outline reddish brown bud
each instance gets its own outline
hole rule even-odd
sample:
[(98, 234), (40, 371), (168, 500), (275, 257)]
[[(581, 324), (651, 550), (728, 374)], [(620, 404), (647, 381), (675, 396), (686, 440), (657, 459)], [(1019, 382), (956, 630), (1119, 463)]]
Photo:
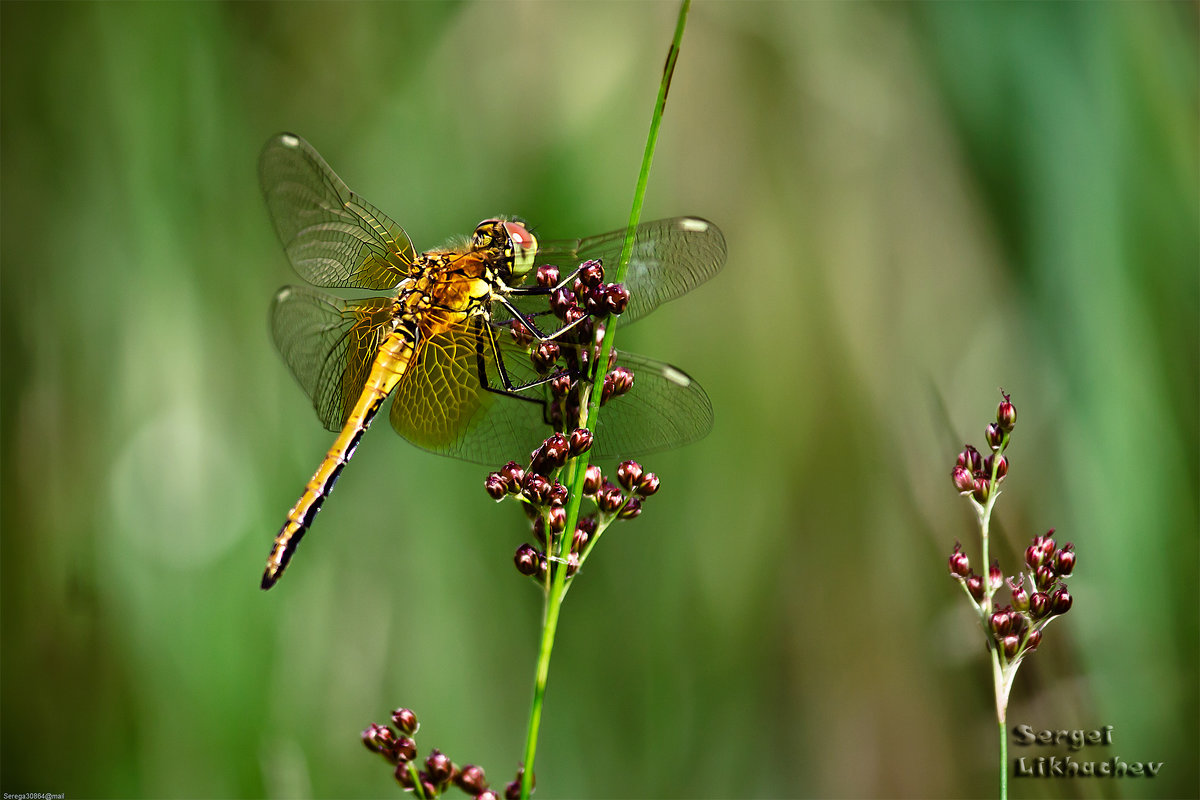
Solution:
[(596, 288), (603, 282), (604, 272), (601, 262), (592, 260), (584, 263), (581, 268), (578, 275), (578, 280), (585, 286), (592, 288)]
[(517, 569), (522, 575), (531, 576), (537, 573), (540, 555), (537, 550), (527, 543), (518, 547), (514, 555), (514, 562)]
[(639, 481), (637, 489), (637, 493), (645, 498), (656, 494), (659, 489), (660, 483), (656, 474), (652, 473), (644, 473)]
[(564, 287), (556, 290), (551, 294), (549, 305), (553, 313), (560, 318), (565, 320), (568, 310), (575, 307), (576, 299), (576, 295), (569, 289)]
[(998, 482), (1006, 476), (1008, 468), (1008, 460), (1006, 456), (999, 453), (989, 456), (985, 461), (984, 473), (990, 476), (993, 470), (993, 462), (995, 462), (995, 476)]
[(990, 448), (994, 451), (998, 451), (1003, 443), (1004, 431), (998, 423), (989, 423), (986, 428), (985, 435), (986, 440)]
[(1010, 660), (1016, 656), (1019, 650), (1020, 642), (1020, 636), (1015, 634), (1011, 634), (1004, 637), (1000, 643), (1006, 658)]
[(412, 710), (405, 708), (399, 708), (394, 711), (392, 715), (392, 722), (400, 732), (406, 736), (412, 736), (416, 734), (419, 729), (419, 723), (415, 714)]
[(1076, 559), (1076, 553), (1074, 552), (1072, 543), (1067, 543), (1064, 547), (1056, 552), (1054, 558), (1054, 571), (1061, 577), (1070, 577), (1074, 570)]
[(993, 560), (988, 572), (989, 584), (989, 588), (993, 593), (1003, 587), (1004, 581), (1004, 577), (1001, 569), (998, 560)]
[(583, 490), (584, 495), (590, 497), (594, 496), (601, 486), (603, 479), (601, 468), (596, 465), (590, 465), (585, 474)]
[(508, 490), (507, 483), (501, 475), (497, 472), (493, 472), (488, 475), (485, 481), (485, 490), (493, 499), (498, 501), (503, 499), (507, 494)]
[(393, 763), (397, 760), (395, 750), (397, 735), (392, 729), (372, 722), (362, 733), (362, 741), (368, 750), (380, 754)]
[(524, 321), (518, 318), (514, 318), (509, 324), (509, 326), (513, 340), (518, 344), (523, 346), (528, 345), (533, 341), (534, 333)]
[(979, 575), (969, 575), (966, 580), (966, 585), (969, 592), (974, 599), (978, 602), (983, 600), (984, 594), (983, 582)]
[(560, 280), (560, 273), (558, 268), (553, 265), (543, 265), (538, 267), (536, 275), (536, 281), (538, 286), (542, 288), (549, 288), (558, 284)]
[(549, 384), (552, 393), (555, 398), (560, 398), (565, 396), (570, 392), (572, 385), (572, 380), (569, 373), (565, 371), (561, 371), (552, 379)]
[(624, 498), (619, 490), (614, 487), (612, 488), (603, 488), (597, 493), (596, 500), (597, 505), (602, 512), (610, 514), (618, 510), (623, 503)]
[(974, 478), (971, 472), (966, 468), (962, 466), (956, 466), (952, 472), (952, 480), (957, 490), (961, 493), (968, 493), (973, 492), (975, 484)]
[(974, 447), (968, 444), (964, 448), (959, 454), (956, 461), (956, 466), (962, 467), (973, 473), (982, 470), (982, 456)]
[(1031, 631), (1026, 639), (1026, 649), (1031, 650), (1036, 649), (1040, 643), (1042, 636), (1041, 630)]
[(553, 506), (548, 511), (546, 517), (548, 527), (553, 534), (561, 533), (565, 528), (567, 513), (566, 509), (561, 506)]
[(508, 492), (515, 494), (519, 492), (525, 476), (524, 470), (514, 461), (509, 461), (499, 470), (499, 474), (505, 481)]
[(1002, 393), (1004, 398), (997, 408), (997, 422), (1004, 431), (1008, 432), (1014, 428), (1016, 420), (1016, 409), (1010, 401), (1010, 395)]
[(1050, 600), (1047, 594), (1039, 591), (1030, 596), (1030, 614), (1035, 621), (1045, 618), (1050, 613)]
[(558, 344), (552, 341), (541, 341), (531, 354), (531, 360), (533, 364), (538, 371), (543, 373), (548, 371), (558, 359), (561, 353), (561, 350)]
[(593, 441), (593, 436), (590, 430), (583, 428), (576, 428), (571, 432), (569, 443), (569, 449), (572, 456), (577, 456), (587, 451), (591, 448)]
[(1048, 590), (1055, 582), (1056, 576), (1049, 564), (1042, 564), (1034, 573), (1034, 582), (1037, 589), (1044, 591)]
[(1005, 610), (998, 610), (991, 615), (989, 620), (993, 633), (999, 638), (1006, 636), (1012, 631), (1012, 616), (1010, 612)]
[(452, 763), (449, 757), (444, 754), (435, 747), (425, 761), (426, 771), (431, 782), (435, 784), (442, 784), (450, 778), (452, 773)]
[(536, 473), (531, 473), (526, 476), (523, 486), (523, 494), (527, 500), (536, 505), (544, 505), (548, 499), (551, 486), (549, 481), (544, 477)]
[(974, 488), (973, 495), (974, 499), (980, 503), (986, 503), (991, 491), (991, 487), (989, 479), (980, 475), (975, 476), (974, 483)]
[(637, 496), (630, 496), (618, 514), (619, 519), (633, 519), (640, 515), (641, 511), (641, 499)]
[(488, 789), (488, 783), (482, 768), (475, 765), (467, 765), (461, 769), (455, 778), (455, 784), (466, 793), (472, 795), (478, 795)]
[(1061, 587), (1053, 592), (1050, 597), (1051, 612), (1056, 615), (1065, 614), (1071, 607), (1073, 603), (1073, 599), (1065, 587)]
[(640, 481), (642, 474), (642, 467), (636, 461), (628, 460), (618, 464), (616, 476), (617, 474), (618, 483), (628, 491), (631, 491)]
[(622, 284), (608, 284), (602, 289), (605, 306), (609, 313), (616, 315), (623, 313), (627, 306), (630, 298), (630, 293)]
[(1009, 579), (1008, 582), (1012, 595), (1013, 605), (1016, 610), (1023, 612), (1029, 610), (1029, 597), (1028, 593), (1024, 587), (1022, 576), (1016, 576)]
[(971, 572), (967, 555), (962, 551), (961, 544), (957, 542), (948, 562), (949, 570), (952, 575), (961, 579), (967, 577)]

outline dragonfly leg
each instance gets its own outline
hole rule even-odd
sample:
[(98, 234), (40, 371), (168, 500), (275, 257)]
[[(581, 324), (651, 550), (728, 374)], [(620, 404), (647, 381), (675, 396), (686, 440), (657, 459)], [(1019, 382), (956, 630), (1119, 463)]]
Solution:
[(583, 316), (573, 322), (564, 325), (547, 334), (539, 329), (527, 316), (523, 314), (504, 296), (498, 296), (497, 300), (513, 315), (514, 321), (519, 320), (522, 325), (527, 328), (534, 337), (541, 341), (550, 341), (572, 330), (589, 317)]
[(513, 287), (508, 290), (508, 294), (523, 296), (547, 295), (552, 293), (571, 284), (578, 276), (588, 262), (585, 261), (575, 268), (576, 269), (562, 279), (554, 287)]
[[(477, 337), (477, 359), (478, 375), (481, 387), (490, 392), (545, 406), (545, 400), (521, 393), (526, 390), (547, 384), (562, 374), (571, 374), (568, 370), (560, 369), (546, 376), (519, 385), (512, 382), (504, 363), (503, 356), (495, 339), (495, 329), (490, 325), (484, 325), (487, 332), (487, 345), (482, 337)], [(492, 387), (487, 372), (487, 354), (484, 348), (489, 344), (496, 356), (495, 363), (503, 388)]]

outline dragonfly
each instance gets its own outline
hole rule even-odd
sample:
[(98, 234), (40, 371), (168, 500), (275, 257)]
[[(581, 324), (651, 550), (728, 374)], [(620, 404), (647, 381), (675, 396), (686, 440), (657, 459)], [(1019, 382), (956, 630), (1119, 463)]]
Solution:
[[(481, 463), (501, 463), (538, 445), (548, 433), (549, 379), (531, 364), (530, 348), (560, 335), (545, 323), (548, 288), (528, 284), (536, 260), (565, 266), (593, 260), (616, 265), (626, 233), (625, 229), (586, 238), (540, 243), (521, 220), (495, 218), (482, 221), (468, 239), (419, 253), (400, 225), (348, 188), (308, 142), (293, 133), (281, 133), (268, 140), (259, 159), (259, 179), (271, 219), (293, 269), (311, 286), (387, 293), (349, 300), (305, 286), (285, 286), (276, 293), (269, 314), (273, 341), (325, 427), (338, 435), (285, 520), (271, 547), (261, 584), (264, 590), (275, 585), (385, 400), (394, 395), (389, 416), (393, 429), (413, 444), (438, 454)], [(705, 391), (681, 369), (641, 356), (619, 351), (614, 362), (635, 374), (632, 390), (599, 414), (592, 451), (598, 459), (625, 457), (682, 445), (708, 434), (713, 412)], [(625, 283), (630, 299), (617, 324), (629, 324), (715, 275), (726, 260), (726, 241), (717, 226), (696, 216), (645, 222), (634, 229), (633, 250)], [(524, 328), (524, 336), (508, 335), (516, 324)]]

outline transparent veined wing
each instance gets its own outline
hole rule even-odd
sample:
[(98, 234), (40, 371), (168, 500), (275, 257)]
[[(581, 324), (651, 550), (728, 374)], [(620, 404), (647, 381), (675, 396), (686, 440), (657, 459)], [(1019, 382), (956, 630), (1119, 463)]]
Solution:
[[(554, 431), (548, 423), (548, 404), (553, 402), (547, 383), (519, 391), (520, 398), (487, 391), (482, 383), (497, 389), (502, 387), (495, 347), (477, 319), (468, 327), (454, 329), (423, 342), (397, 389), (390, 416), (393, 427), (410, 442), (433, 452), (479, 463), (497, 465), (511, 459), (521, 460)], [(710, 400), (698, 383), (674, 367), (632, 353), (618, 353), (616, 363), (634, 372), (632, 391), (607, 403), (600, 412), (593, 448), (594, 459), (625, 458), (683, 445), (703, 437), (711, 429), (713, 418)], [(529, 347), (515, 343), (507, 330), (497, 329), (495, 339), (505, 371), (515, 386), (533, 383), (543, 376), (531, 365)], [(577, 346), (561, 342), (564, 351)]]
[(407, 276), (415, 255), (411, 240), (400, 226), (349, 188), (307, 142), (295, 134), (283, 133), (269, 139), (259, 159), (260, 183), (275, 229), (296, 272), (307, 281), (318, 286), (379, 290), (392, 289)]
[[(715, 224), (698, 217), (680, 217), (643, 223), (636, 227), (630, 262), (624, 282), (631, 295), (629, 306), (619, 318), (619, 324), (629, 324), (645, 316), (664, 303), (679, 297), (717, 274), (725, 263), (727, 252), (724, 236)], [(574, 240), (551, 241), (539, 245), (536, 262), (556, 265), (564, 275), (586, 259), (602, 260), (606, 271), (606, 280), (613, 281), (625, 237), (625, 228), (600, 235)], [(520, 301), (523, 312), (536, 304)]]
[(378, 350), (390, 327), (393, 301), (386, 297), (345, 300), (306, 287), (286, 286), (278, 291), (270, 309), (270, 324), (273, 340), (290, 370), (312, 402), (322, 424), (331, 431), (339, 431), (361, 393)]

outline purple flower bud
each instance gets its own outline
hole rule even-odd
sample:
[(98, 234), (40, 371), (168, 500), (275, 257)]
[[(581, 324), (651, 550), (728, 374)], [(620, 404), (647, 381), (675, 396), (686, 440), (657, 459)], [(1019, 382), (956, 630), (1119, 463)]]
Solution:
[(490, 496), (497, 501), (501, 500), (507, 495), (508, 489), (507, 484), (503, 477), (497, 472), (493, 472), (488, 475), (485, 481), (485, 489)]
[(415, 714), (412, 710), (405, 708), (399, 708), (394, 711), (392, 715), (392, 722), (401, 733), (410, 737), (416, 734), (419, 729), (419, 723)]
[(962, 467), (973, 473), (982, 470), (982, 456), (974, 447), (968, 444), (964, 448), (959, 454), (955, 465)]
[(1024, 586), (1023, 578), (1019, 575), (1007, 580), (1011, 591), (1014, 609), (1023, 612), (1029, 610), (1029, 595)]
[(1026, 639), (1026, 648), (1029, 650), (1033, 650), (1037, 648), (1043, 635), (1039, 629), (1031, 632)]
[(995, 462), (995, 474), (997, 481), (1001, 480), (1006, 476), (1008, 469), (1008, 460), (1006, 456), (999, 453), (990, 456), (985, 460), (984, 469), (985, 474), (991, 475), (993, 470), (993, 462)]
[(560, 273), (557, 267), (552, 265), (543, 265), (538, 268), (536, 276), (537, 285), (542, 288), (549, 288), (558, 284), (560, 280)]
[(975, 484), (972, 473), (967, 468), (960, 466), (956, 466), (952, 472), (952, 480), (957, 490), (961, 493), (966, 493), (973, 492)]
[(1010, 431), (1014, 428), (1017, 416), (1015, 407), (1010, 401), (1010, 395), (1001, 393), (1005, 399), (998, 405), (997, 416), (997, 422), (1006, 432)]
[(989, 589), (993, 592), (998, 591), (1004, 585), (1004, 577), (1001, 569), (998, 560), (993, 560), (988, 572), (989, 582)]
[(382, 755), (394, 764), (396, 760), (394, 750), (397, 738), (395, 732), (387, 727), (372, 722), (362, 733), (362, 740), (366, 748), (371, 751)]
[(1034, 593), (1030, 598), (1030, 614), (1035, 621), (1045, 618), (1050, 613), (1050, 598), (1046, 593), (1038, 591)]
[(531, 576), (535, 574), (538, 570), (539, 554), (537, 550), (527, 543), (518, 547), (514, 555), (514, 562), (517, 569), (522, 575)]
[(984, 596), (983, 581), (978, 575), (969, 575), (966, 580), (966, 585), (969, 592), (974, 599), (978, 602), (982, 601)]
[(425, 761), (425, 765), (430, 781), (434, 784), (442, 784), (450, 778), (452, 771), (452, 763), (450, 758), (434, 747)]
[(588, 288), (598, 288), (603, 281), (604, 275), (604, 271), (600, 261), (588, 261), (583, 264), (578, 276), (578, 281)]
[(505, 481), (508, 492), (515, 494), (519, 493), (525, 476), (524, 470), (514, 461), (509, 461), (499, 470), (499, 474)]
[(531, 361), (538, 371), (543, 373), (547, 372), (550, 368), (558, 359), (561, 353), (561, 350), (558, 344), (552, 341), (541, 341), (531, 354)]
[(553, 534), (561, 533), (565, 528), (567, 513), (566, 509), (560, 506), (553, 506), (548, 510), (546, 518), (548, 527)]
[(643, 497), (648, 497), (656, 494), (659, 489), (660, 483), (656, 473), (644, 473), (639, 481), (637, 489), (637, 493)]
[(1004, 637), (1001, 643), (1002, 648), (1006, 658), (1010, 660), (1016, 656), (1018, 652), (1020, 643), (1020, 637), (1014, 633)]
[(593, 436), (590, 430), (583, 428), (576, 428), (571, 432), (569, 443), (569, 448), (571, 455), (577, 456), (585, 452), (591, 448), (593, 441)]
[(416, 757), (416, 745), (414, 740), (408, 736), (402, 736), (397, 739), (395, 750), (399, 762), (404, 763), (410, 761)]
[(628, 460), (619, 464), (617, 468), (617, 479), (621, 486), (630, 492), (639, 482), (642, 475), (642, 467), (636, 461)]
[(619, 519), (633, 519), (640, 515), (641, 511), (641, 499), (637, 496), (630, 496), (618, 514)]
[(948, 561), (949, 570), (952, 575), (961, 579), (967, 577), (970, 573), (970, 569), (969, 560), (966, 554), (962, 551), (961, 544), (956, 542), (955, 548)]
[(1054, 562), (1054, 571), (1061, 577), (1070, 577), (1075, 566), (1076, 558), (1072, 543), (1066, 543), (1064, 547), (1055, 553)]
[(466, 793), (470, 795), (478, 795), (486, 790), (488, 785), (483, 769), (475, 765), (467, 765), (461, 769), (455, 779), (455, 784)]
[(1051, 610), (1053, 614), (1058, 615), (1064, 614), (1071, 608), (1073, 601), (1072, 597), (1064, 586), (1054, 591), (1050, 598)]
[(1004, 431), (998, 423), (989, 423), (986, 428), (985, 436), (989, 446), (994, 451), (998, 451), (1003, 443)]
[(974, 499), (980, 503), (986, 503), (990, 494), (991, 488), (989, 479), (985, 477), (981, 473), (976, 475), (974, 482), (974, 490), (973, 495)]
[(590, 497), (594, 496), (601, 487), (603, 479), (601, 468), (596, 465), (590, 465), (585, 474), (583, 490), (584, 495)]
[(523, 486), (523, 493), (526, 499), (535, 505), (544, 505), (548, 499), (551, 486), (549, 481), (544, 477), (536, 473), (531, 473), (526, 476)]
[(1034, 574), (1034, 581), (1035, 585), (1039, 590), (1046, 591), (1054, 584), (1056, 576), (1052, 568), (1048, 564), (1044, 564), (1038, 567)]
[(989, 622), (993, 632), (998, 639), (1006, 636), (1011, 632), (1012, 626), (1012, 620), (1011, 615), (1008, 611), (1002, 610), (998, 610), (990, 616)]

